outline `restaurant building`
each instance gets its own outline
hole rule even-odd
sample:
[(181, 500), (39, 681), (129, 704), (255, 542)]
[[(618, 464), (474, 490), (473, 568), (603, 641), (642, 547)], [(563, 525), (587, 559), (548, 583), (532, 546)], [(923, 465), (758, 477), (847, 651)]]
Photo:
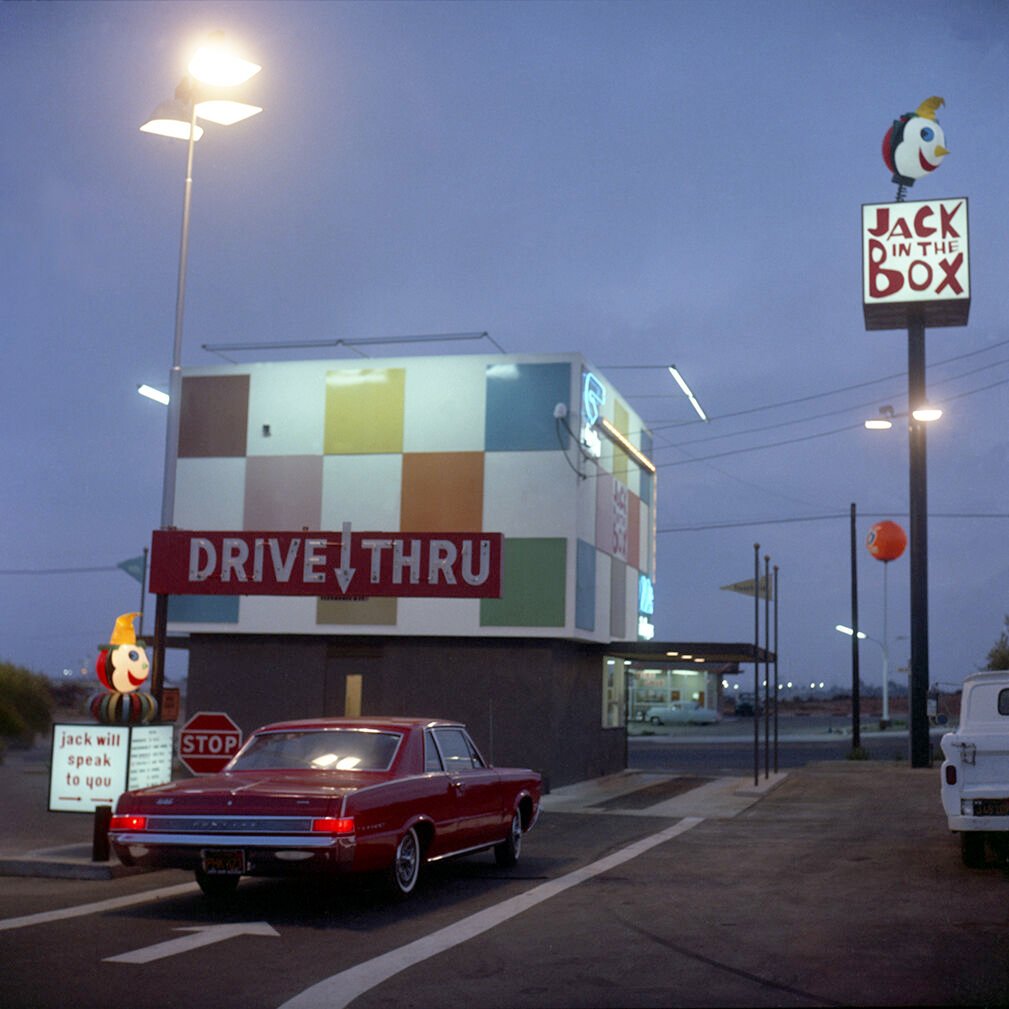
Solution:
[[(169, 599), (169, 634), (189, 640), (188, 711), (225, 710), (246, 730), (276, 719), (349, 714), (447, 717), (465, 721), (492, 764), (533, 766), (554, 786), (623, 769), (626, 759), (626, 658), (616, 649), (650, 637), (655, 559), (656, 486), (650, 432), (607, 378), (579, 355), (494, 355), (263, 363), (186, 369), (183, 376), (174, 505), (174, 527), (219, 544), (225, 531), (234, 550), (246, 550), (247, 568), (233, 560), (231, 584), (212, 594), (196, 585)], [(377, 555), (396, 563), (404, 594), (376, 594), (321, 585), (317, 594), (255, 594), (252, 583), (264, 563), (282, 571), (286, 557), (271, 532), (310, 542), (351, 540), (356, 531), (368, 531), (377, 580)], [(466, 597), (451, 594), (477, 582), (484, 562), (498, 566), (498, 594)], [(498, 554), (471, 537), (474, 550), (448, 563), (454, 534), (500, 534)], [(439, 560), (419, 561), (412, 542), (443, 551)], [(210, 553), (190, 553), (191, 575)]]

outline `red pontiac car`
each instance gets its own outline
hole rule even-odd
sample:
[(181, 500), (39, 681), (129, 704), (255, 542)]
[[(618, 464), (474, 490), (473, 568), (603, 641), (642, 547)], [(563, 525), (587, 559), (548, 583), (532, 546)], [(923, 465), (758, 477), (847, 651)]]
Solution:
[(485, 762), (462, 724), (452, 721), (406, 718), (337, 718), (275, 723), (256, 730), (222, 773), (124, 793), (119, 799), (110, 826), (111, 844), (123, 865), (192, 869), (203, 892), (212, 897), (232, 893), (242, 875), (288, 875), (308, 873), (384, 873), (394, 894), (405, 897), (415, 889), (422, 864), (492, 848), (499, 865), (512, 866), (519, 857), (523, 835), (538, 819), (541, 775), (528, 769), (494, 768)]

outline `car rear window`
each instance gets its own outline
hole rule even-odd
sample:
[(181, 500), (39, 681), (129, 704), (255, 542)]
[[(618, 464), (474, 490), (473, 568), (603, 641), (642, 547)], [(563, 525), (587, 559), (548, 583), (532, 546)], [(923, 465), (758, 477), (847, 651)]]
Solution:
[(385, 771), (392, 765), (402, 734), (363, 729), (334, 729), (325, 730), (265, 732), (253, 735), (246, 746), (229, 766), (228, 770), (305, 769), (352, 771)]

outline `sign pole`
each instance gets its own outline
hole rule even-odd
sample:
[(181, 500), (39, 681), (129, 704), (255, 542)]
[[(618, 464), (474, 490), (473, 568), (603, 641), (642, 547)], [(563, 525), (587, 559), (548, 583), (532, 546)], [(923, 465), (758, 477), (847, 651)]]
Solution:
[(857, 581), (856, 518), (856, 505), (853, 501), (850, 506), (851, 591), (852, 618), (852, 751), (860, 749), (860, 685), (858, 604)]
[(760, 695), (759, 686), (759, 671), (760, 667), (759, 652), (759, 547), (759, 543), (754, 543), (754, 550), (754, 656), (754, 675), (753, 708), (754, 730), (753, 734), (754, 786), (759, 785), (759, 723), (758, 708)]
[[(771, 704), (770, 683), (770, 659), (769, 655), (770, 641), (770, 555), (764, 555), (765, 573), (764, 577), (766, 588), (764, 613), (765, 617), (764, 626), (765, 655), (764, 664), (764, 759), (765, 779), (769, 778), (770, 770), (770, 708)], [(774, 698), (775, 705), (778, 698)]]
[(154, 642), (152, 656), (152, 671), (150, 692), (157, 702), (158, 710), (157, 717), (160, 721), (163, 705), (165, 658), (168, 616), (168, 594), (158, 593), (156, 599), (154, 625)]
[[(925, 423), (909, 416), (909, 545), (910, 567), (910, 677), (909, 742), (911, 768), (930, 767), (930, 745), (927, 712), (927, 697), (929, 682), (927, 552), (927, 447)], [(925, 324), (921, 317), (908, 322), (908, 404), (909, 414), (927, 402), (925, 367)]]
[(779, 620), (778, 611), (778, 581), (779, 565), (774, 565), (773, 591), (774, 595), (774, 636), (773, 641), (774, 663), (774, 694), (775, 698), (774, 719), (774, 771), (776, 775), (779, 771), (778, 752), (779, 739), (778, 706), (777, 700), (779, 684), (778, 647)]

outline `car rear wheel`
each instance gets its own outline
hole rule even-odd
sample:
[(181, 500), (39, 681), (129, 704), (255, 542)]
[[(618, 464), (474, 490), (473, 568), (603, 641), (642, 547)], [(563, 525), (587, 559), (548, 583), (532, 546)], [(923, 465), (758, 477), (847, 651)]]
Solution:
[(655, 725), (659, 725), (663, 724), (660, 718), (656, 716), (652, 716), (649, 720), (651, 724)]
[(204, 895), (211, 900), (218, 900), (227, 898), (235, 894), (240, 879), (240, 875), (224, 874), (208, 874), (200, 870), (195, 870), (196, 881)]
[(494, 853), (497, 864), (502, 867), (514, 866), (520, 857), (522, 841), (522, 825), (520, 812), (515, 810), (509, 829), (508, 837), (502, 842), (495, 846)]
[(397, 845), (394, 861), (389, 871), (388, 879), (394, 895), (401, 897), (409, 896), (415, 888), (419, 877), (422, 860), (422, 852), (420, 842), (415, 828), (411, 827), (403, 836)]
[(983, 833), (972, 831), (960, 832), (961, 852), (963, 864), (970, 868), (982, 868), (986, 865), (985, 837)]

